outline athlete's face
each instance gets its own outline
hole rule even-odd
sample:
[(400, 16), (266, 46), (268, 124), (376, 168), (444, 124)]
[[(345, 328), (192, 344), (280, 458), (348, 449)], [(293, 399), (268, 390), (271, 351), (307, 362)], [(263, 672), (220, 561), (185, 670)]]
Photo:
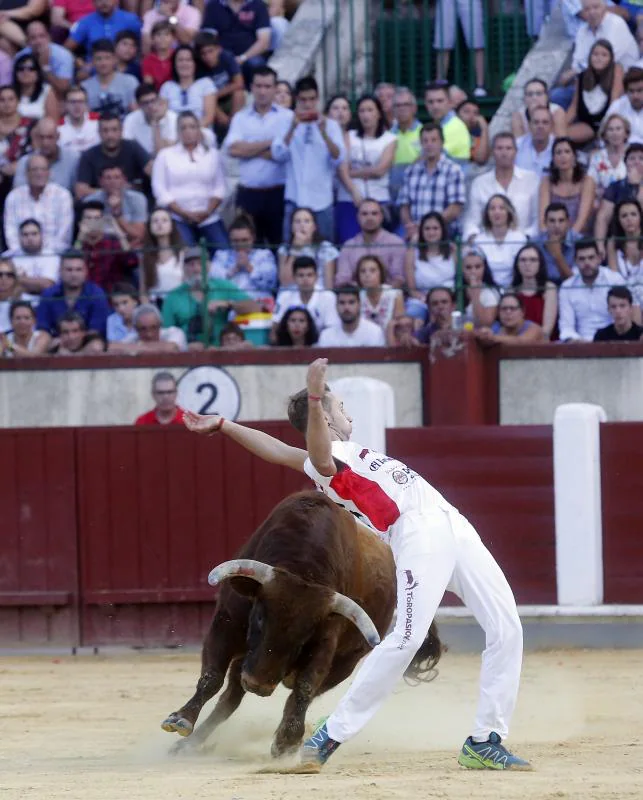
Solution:
[(352, 420), (345, 410), (342, 402), (334, 395), (331, 393), (327, 395), (330, 401), (330, 407), (325, 413), (332, 433), (336, 435), (340, 441), (349, 441), (352, 431)]

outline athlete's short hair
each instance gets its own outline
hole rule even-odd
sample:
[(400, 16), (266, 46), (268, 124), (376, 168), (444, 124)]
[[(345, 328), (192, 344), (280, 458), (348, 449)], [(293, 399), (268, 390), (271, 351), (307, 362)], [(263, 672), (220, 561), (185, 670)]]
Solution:
[[(288, 419), (293, 427), (305, 436), (307, 428), (308, 418), (308, 389), (304, 389), (291, 396), (288, 405)], [(327, 384), (325, 387), (325, 393), (322, 399), (322, 406), (327, 412), (330, 408), (330, 402), (328, 395), (330, 389)]]

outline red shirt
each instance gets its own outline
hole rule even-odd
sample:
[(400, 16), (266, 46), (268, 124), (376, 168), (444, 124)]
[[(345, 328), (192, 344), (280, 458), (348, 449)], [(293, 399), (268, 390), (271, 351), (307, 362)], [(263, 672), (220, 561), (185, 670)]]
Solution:
[(114, 284), (126, 280), (131, 280), (131, 274), (138, 265), (138, 258), (134, 252), (124, 252), (118, 239), (111, 235), (107, 235), (95, 244), (83, 243), (82, 247), (91, 280), (105, 291), (110, 292)]
[[(135, 425), (161, 425), (157, 417), (155, 408), (139, 417), (135, 420)], [(177, 407), (175, 414), (171, 421), (166, 424), (173, 425), (182, 425), (183, 423), (184, 412), (181, 408)]]
[(72, 24), (95, 11), (94, 5), (92, 0), (54, 0), (53, 5), (59, 7), (66, 9), (66, 19)]
[(172, 54), (166, 59), (161, 59), (157, 54), (152, 52), (145, 56), (142, 62), (142, 73), (144, 81), (148, 76), (152, 78), (156, 90), (159, 91), (162, 85), (166, 82), (172, 79)]

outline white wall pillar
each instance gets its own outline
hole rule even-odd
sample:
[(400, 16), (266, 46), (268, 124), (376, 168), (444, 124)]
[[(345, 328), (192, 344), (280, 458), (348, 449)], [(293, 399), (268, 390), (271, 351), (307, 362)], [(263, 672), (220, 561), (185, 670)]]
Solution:
[(353, 420), (352, 440), (371, 449), (384, 453), (386, 448), (385, 429), (395, 427), (395, 399), (394, 392), (390, 384), (378, 379), (356, 376), (329, 381), (330, 390), (341, 399), (348, 414)]
[(605, 409), (596, 405), (580, 403), (560, 405), (555, 411), (553, 439), (556, 547), (557, 596), (559, 605), (587, 606), (601, 604), (603, 600), (602, 516), (601, 494), (600, 423), (606, 421)]

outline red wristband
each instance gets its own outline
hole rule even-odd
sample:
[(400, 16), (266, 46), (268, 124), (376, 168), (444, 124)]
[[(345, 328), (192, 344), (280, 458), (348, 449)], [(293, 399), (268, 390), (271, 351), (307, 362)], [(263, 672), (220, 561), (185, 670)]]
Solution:
[(321, 401), (322, 399), (322, 397), (320, 396), (316, 396), (309, 394), (308, 395), (308, 400), (311, 401)]

